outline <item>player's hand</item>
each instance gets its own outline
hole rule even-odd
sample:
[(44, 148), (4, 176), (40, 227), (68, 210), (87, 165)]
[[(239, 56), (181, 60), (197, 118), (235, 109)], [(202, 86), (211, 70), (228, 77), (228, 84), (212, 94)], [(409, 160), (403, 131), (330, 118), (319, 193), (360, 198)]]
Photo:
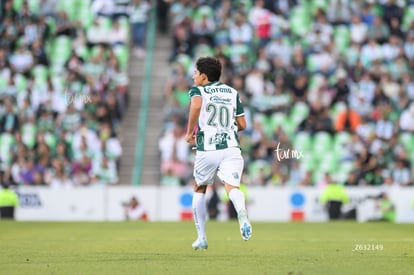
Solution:
[(195, 144), (195, 136), (192, 132), (191, 134), (186, 134), (185, 137), (186, 142), (191, 144)]

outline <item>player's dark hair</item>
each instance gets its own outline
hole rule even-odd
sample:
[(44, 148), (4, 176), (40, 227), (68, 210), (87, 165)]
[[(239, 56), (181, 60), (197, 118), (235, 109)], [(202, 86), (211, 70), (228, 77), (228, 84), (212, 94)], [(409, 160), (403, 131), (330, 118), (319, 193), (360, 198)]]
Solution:
[(204, 73), (207, 76), (209, 81), (212, 82), (219, 81), (221, 74), (222, 67), (220, 62), (217, 58), (213, 57), (199, 57), (196, 63), (196, 67), (197, 69), (200, 73)]

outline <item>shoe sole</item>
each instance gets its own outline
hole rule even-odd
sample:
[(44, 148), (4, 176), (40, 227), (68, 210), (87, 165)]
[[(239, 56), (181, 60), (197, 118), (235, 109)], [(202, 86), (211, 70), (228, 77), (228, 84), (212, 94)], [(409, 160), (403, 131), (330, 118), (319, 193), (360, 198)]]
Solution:
[(241, 231), (242, 239), (246, 241), (250, 240), (252, 234), (252, 230), (251, 226), (247, 223), (244, 223), (242, 229), (241, 227)]
[(193, 247), (194, 250), (201, 250), (202, 251), (207, 250), (207, 247)]

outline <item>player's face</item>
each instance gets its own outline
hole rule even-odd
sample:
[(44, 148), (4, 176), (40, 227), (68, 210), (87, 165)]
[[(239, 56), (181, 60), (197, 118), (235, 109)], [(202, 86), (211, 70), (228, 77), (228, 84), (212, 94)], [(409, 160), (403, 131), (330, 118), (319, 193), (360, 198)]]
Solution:
[(199, 86), (203, 85), (203, 82), (205, 78), (205, 75), (200, 73), (201, 72), (196, 69), (194, 72), (193, 77), (193, 79), (195, 86)]

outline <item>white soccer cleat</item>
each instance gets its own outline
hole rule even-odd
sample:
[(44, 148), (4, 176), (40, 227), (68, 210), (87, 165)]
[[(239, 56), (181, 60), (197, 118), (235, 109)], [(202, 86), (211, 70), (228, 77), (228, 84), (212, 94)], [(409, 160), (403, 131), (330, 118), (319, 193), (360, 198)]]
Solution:
[(195, 250), (207, 250), (208, 246), (208, 243), (206, 239), (199, 239), (195, 240), (192, 244), (192, 248)]
[(248, 219), (246, 211), (240, 211), (240, 213), (238, 215), (238, 219), (240, 227), (241, 236), (243, 240), (247, 241), (250, 240), (252, 233), (252, 227)]

